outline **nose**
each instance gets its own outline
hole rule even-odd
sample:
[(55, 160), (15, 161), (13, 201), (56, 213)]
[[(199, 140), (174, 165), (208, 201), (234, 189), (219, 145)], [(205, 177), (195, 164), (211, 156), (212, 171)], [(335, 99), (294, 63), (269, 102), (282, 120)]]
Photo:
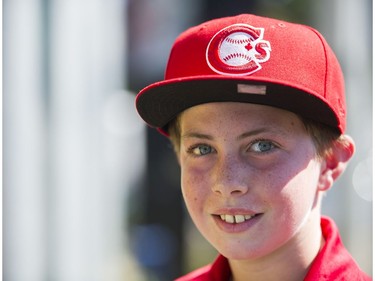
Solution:
[(214, 171), (212, 190), (216, 193), (226, 197), (236, 196), (240, 196), (247, 193), (249, 189), (248, 184), (249, 168), (243, 160), (239, 157), (229, 156), (220, 158), (216, 164)]

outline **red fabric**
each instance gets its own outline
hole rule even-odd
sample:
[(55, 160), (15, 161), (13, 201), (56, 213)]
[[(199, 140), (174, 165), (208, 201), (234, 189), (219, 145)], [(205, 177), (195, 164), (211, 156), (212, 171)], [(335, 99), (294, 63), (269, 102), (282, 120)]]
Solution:
[[(324, 246), (313, 262), (304, 280), (305, 281), (369, 281), (373, 279), (368, 276), (362, 271), (354, 260), (347, 251), (342, 243), (337, 227), (333, 221), (326, 217), (321, 218), (321, 224), (322, 232), (326, 242)], [(230, 269), (227, 259), (220, 254), (219, 257), (211, 264), (196, 270), (184, 276), (177, 279), (176, 281), (228, 281), (230, 277)]]
[(220, 255), (219, 255), (217, 259), (211, 264), (196, 270), (186, 275), (175, 280), (176, 281), (229, 281), (231, 274), (229, 266), (228, 261), (224, 256)]
[(324, 246), (315, 259), (304, 281), (317, 281), (315, 280), (324, 281), (328, 280), (343, 281), (358, 281), (373, 280), (365, 274), (359, 267), (348, 252), (343, 245), (337, 228), (334, 222), (328, 218), (322, 218), (321, 223), (322, 232), (326, 242)]
[[(262, 85), (267, 85), (267, 95), (262, 95), (254, 100), (257, 95), (241, 95), (253, 97), (248, 102), (268, 105), (282, 108), (326, 124), (344, 132), (346, 125), (346, 114), (344, 80), (338, 60), (326, 41), (318, 31), (306, 26), (254, 15), (243, 14), (237, 16), (215, 19), (191, 28), (181, 34), (176, 40), (172, 48), (165, 73), (165, 79), (150, 85), (139, 92), (136, 99), (137, 110), (140, 115), (149, 125), (160, 129), (161, 133), (168, 134), (164, 127), (179, 113), (192, 106), (203, 103), (225, 101), (236, 101), (233, 97), (241, 96), (236, 90), (237, 84)], [(244, 30), (248, 29), (253, 38), (252, 43), (257, 55), (248, 59), (249, 63), (237, 66), (230, 65), (220, 58), (221, 47), (228, 38), (232, 31), (240, 28)], [(298, 90), (301, 104), (296, 104), (290, 96), (288, 89)], [(222, 89), (222, 81), (231, 81), (232, 89)], [(287, 87), (285, 91), (273, 90), (272, 84)], [(244, 53), (235, 53), (228, 56), (248, 56)], [(314, 114), (305, 115), (305, 109), (313, 110)], [(318, 100), (318, 104), (310, 104), (309, 99)], [(216, 87), (206, 82), (219, 82)]]

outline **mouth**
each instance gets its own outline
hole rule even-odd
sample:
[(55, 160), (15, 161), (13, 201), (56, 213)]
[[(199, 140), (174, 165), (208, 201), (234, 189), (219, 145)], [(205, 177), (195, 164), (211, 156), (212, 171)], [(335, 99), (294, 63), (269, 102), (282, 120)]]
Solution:
[(220, 217), (221, 220), (227, 223), (233, 224), (237, 224), (242, 223), (251, 219), (257, 216), (259, 214), (249, 215), (250, 214), (242, 215), (241, 214), (235, 215), (226, 214), (222, 214), (217, 216)]
[(236, 234), (240, 233), (245, 232), (255, 227), (259, 222), (264, 214), (265, 213), (258, 213), (247, 209), (235, 208), (237, 209), (229, 208), (224, 208), (212, 214), (217, 227), (222, 231), (229, 234)]

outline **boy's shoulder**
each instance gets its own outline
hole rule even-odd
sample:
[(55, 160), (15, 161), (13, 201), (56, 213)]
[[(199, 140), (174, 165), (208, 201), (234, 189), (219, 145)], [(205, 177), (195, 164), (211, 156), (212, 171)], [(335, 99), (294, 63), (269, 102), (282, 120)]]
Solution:
[(323, 236), (325, 240), (325, 244), (313, 262), (308, 273), (303, 281), (313, 281), (319, 280), (324, 281), (335, 280), (350, 281), (348, 280), (359, 281), (365, 281), (372, 280), (372, 278), (362, 271), (359, 266), (347, 250), (343, 244), (337, 227), (335, 223), (332, 219), (323, 216), (321, 220), (321, 227)]

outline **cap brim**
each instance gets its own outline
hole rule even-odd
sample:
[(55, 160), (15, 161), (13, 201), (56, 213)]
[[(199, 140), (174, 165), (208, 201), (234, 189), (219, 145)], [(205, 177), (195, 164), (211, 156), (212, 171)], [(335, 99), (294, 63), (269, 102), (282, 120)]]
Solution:
[[(305, 89), (299, 89), (292, 85), (283, 84), (277, 81), (261, 81), (263, 79), (251, 80), (247, 77), (243, 79), (239, 78), (217, 76), (207, 77), (196, 77), (186, 77), (182, 79), (175, 79), (167, 80), (152, 84), (141, 91), (138, 95), (136, 101), (136, 106), (141, 117), (152, 127), (159, 128), (163, 133), (167, 133), (167, 125), (172, 120), (180, 113), (186, 109), (196, 105), (213, 102), (241, 102), (272, 106), (290, 111), (300, 115), (306, 118), (312, 119), (337, 129), (339, 123), (337, 117), (326, 101), (317, 95)], [(239, 84), (243, 88), (255, 86), (255, 91), (239, 91)], [(258, 91), (259, 87), (265, 91)]]

